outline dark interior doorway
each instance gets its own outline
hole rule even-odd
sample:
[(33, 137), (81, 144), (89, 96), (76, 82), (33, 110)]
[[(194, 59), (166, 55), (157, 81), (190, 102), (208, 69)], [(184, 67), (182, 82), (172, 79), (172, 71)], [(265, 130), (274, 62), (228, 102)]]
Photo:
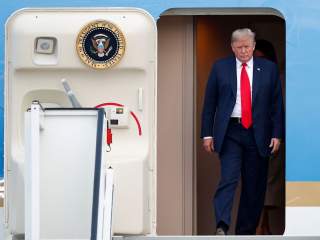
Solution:
[[(206, 15), (200, 15), (205, 11), (182, 10), (177, 15), (177, 10), (163, 14), (157, 22), (158, 32), (158, 119), (157, 124), (158, 132), (157, 139), (158, 145), (157, 166), (158, 170), (157, 187), (157, 234), (162, 235), (210, 235), (215, 233), (214, 211), (211, 203), (219, 178), (219, 163), (217, 156), (213, 157), (205, 153), (202, 149), (200, 137), (200, 121), (205, 87), (212, 63), (221, 58), (231, 54), (230, 41), (231, 32), (237, 28), (249, 27), (256, 32), (258, 39), (265, 39), (272, 43), (276, 50), (278, 64), (282, 77), (284, 89), (285, 88), (285, 21), (280, 17), (267, 13), (263, 15), (253, 15), (248, 13), (255, 13), (261, 10), (244, 9), (242, 13), (240, 10), (225, 10), (227, 14), (221, 15), (221, 9), (215, 16), (215, 10), (205, 9)], [(275, 183), (277, 183), (276, 191), (280, 192), (280, 207), (272, 209), (269, 220), (273, 234), (283, 234), (285, 223), (284, 201), (285, 197), (284, 177)], [(284, 176), (284, 156), (282, 155), (279, 168)], [(234, 207), (233, 212), (234, 219), (238, 211)], [(234, 220), (230, 234), (234, 232)], [(238, 202), (239, 193), (234, 201)]]
[[(212, 235), (215, 231), (214, 212), (212, 204), (213, 195), (219, 180), (219, 161), (216, 155), (213, 156), (205, 153), (202, 148), (202, 141), (200, 138), (200, 132), (201, 114), (205, 88), (210, 69), (213, 63), (218, 59), (232, 54), (230, 43), (230, 37), (233, 30), (239, 28), (250, 27), (256, 34), (256, 39), (265, 39), (272, 43), (276, 51), (283, 87), (285, 89), (285, 22), (282, 18), (272, 15), (222, 15), (220, 16), (197, 16), (194, 18), (195, 40), (195, 66), (196, 72), (195, 76), (196, 88), (195, 115), (196, 121), (196, 161), (197, 165), (196, 176), (196, 187), (197, 191), (196, 196), (197, 228), (197, 235)], [(269, 221), (272, 234), (283, 234), (285, 226), (285, 184), (284, 175), (285, 169), (284, 164), (285, 162), (284, 149), (282, 149), (282, 155), (276, 160), (281, 162), (277, 166), (280, 172), (281, 176), (279, 180), (271, 179), (269, 181), (276, 181), (275, 190), (278, 194), (277, 199), (276, 208), (272, 208), (269, 213)], [(233, 208), (233, 220), (230, 233), (233, 234), (237, 208)], [(236, 197), (234, 206), (238, 206), (239, 196), (239, 186), (238, 193)], [(285, 97), (285, 90), (283, 96)]]

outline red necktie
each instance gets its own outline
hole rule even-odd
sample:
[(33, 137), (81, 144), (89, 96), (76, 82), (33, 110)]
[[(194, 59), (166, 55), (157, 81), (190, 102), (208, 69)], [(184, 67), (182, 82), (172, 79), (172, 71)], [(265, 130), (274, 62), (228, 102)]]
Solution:
[(243, 62), (242, 67), (240, 79), (241, 83), (240, 82), (241, 100), (241, 122), (244, 128), (248, 129), (252, 124), (252, 119), (251, 102), (251, 98), (250, 83), (248, 75), (246, 69), (247, 64)]

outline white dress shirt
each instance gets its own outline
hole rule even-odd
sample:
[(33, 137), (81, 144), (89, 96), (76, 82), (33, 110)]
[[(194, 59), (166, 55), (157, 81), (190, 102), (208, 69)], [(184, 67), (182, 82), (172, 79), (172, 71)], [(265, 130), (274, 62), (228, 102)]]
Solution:
[[(241, 62), (237, 59), (236, 60), (237, 81), (237, 88), (236, 101), (231, 117), (237, 117), (241, 118), (241, 98), (240, 83), (240, 79), (242, 67), (242, 62)], [(251, 58), (247, 63), (246, 70), (249, 78), (250, 84), (251, 100), (252, 98), (252, 90), (253, 72), (253, 58)]]
[[(242, 62), (236, 58), (236, 62), (237, 80), (237, 85), (236, 102), (232, 113), (230, 117), (236, 117), (241, 118), (241, 102), (240, 83), (240, 79), (242, 67)], [(247, 63), (246, 70), (249, 78), (250, 84), (251, 100), (252, 98), (252, 91), (253, 73), (253, 56)], [(207, 136), (202, 139), (207, 139), (212, 138), (212, 136)]]

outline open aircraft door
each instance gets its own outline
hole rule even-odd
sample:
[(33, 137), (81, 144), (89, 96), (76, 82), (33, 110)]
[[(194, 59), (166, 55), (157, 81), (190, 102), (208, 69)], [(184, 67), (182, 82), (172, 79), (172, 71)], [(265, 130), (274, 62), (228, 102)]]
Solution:
[[(110, 151), (104, 154), (108, 166), (112, 166), (115, 177), (113, 223), (113, 232), (123, 234), (155, 234), (156, 224), (156, 100), (157, 30), (153, 17), (143, 10), (130, 8), (84, 8), (78, 9), (68, 8), (66, 9), (24, 9), (14, 13), (6, 22), (5, 91), (5, 182), (6, 186), (5, 207), (5, 221), (7, 230), (13, 235), (24, 234), (25, 223), (24, 219), (25, 163), (24, 115), (33, 100), (39, 101), (44, 108), (70, 108), (71, 104), (60, 80), (68, 82), (72, 90), (68, 93), (75, 96), (83, 108), (104, 108), (113, 134), (113, 141)], [(63, 185), (63, 180), (68, 178), (67, 174), (55, 176)], [(52, 222), (52, 226), (58, 226), (69, 223), (61, 219), (62, 223)], [(45, 195), (51, 188), (42, 187)], [(51, 227), (45, 226), (46, 231), (53, 231)], [(77, 221), (76, 213), (71, 219)], [(56, 198), (67, 197), (57, 195)], [(76, 167), (69, 172), (76, 171)], [(71, 232), (79, 229), (70, 229)], [(77, 201), (83, 201), (80, 197)], [(41, 215), (43, 219), (47, 216)]]

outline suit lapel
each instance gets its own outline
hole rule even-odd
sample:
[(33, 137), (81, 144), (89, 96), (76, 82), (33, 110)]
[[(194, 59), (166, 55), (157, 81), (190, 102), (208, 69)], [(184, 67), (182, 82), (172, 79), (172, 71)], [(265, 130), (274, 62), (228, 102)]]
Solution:
[(233, 56), (232, 61), (230, 61), (231, 66), (231, 70), (230, 72), (231, 76), (230, 76), (232, 92), (234, 96), (235, 100), (237, 96), (237, 75), (236, 62), (236, 58), (234, 57)]
[(262, 68), (256, 59), (255, 57), (253, 60), (253, 81), (252, 92), (253, 90), (252, 97), (252, 105), (254, 104), (255, 100), (256, 97), (259, 89), (259, 85), (261, 84), (261, 78)]

